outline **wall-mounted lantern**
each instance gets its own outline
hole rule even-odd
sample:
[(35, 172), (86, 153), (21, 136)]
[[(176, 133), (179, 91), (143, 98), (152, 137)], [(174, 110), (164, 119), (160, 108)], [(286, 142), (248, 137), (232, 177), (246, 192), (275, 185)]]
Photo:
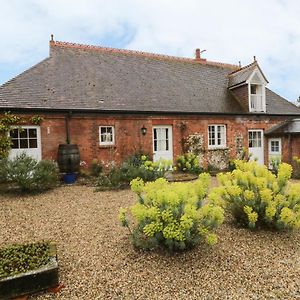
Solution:
[(141, 132), (143, 136), (145, 136), (147, 132), (147, 128), (145, 128), (144, 124), (142, 128), (141, 127)]

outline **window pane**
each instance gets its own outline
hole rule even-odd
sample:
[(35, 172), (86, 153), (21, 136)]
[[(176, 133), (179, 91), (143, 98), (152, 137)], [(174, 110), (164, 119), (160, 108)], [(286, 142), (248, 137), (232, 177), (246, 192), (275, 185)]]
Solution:
[(29, 139), (29, 148), (37, 148), (37, 139)]
[(110, 134), (112, 134), (112, 127), (106, 127), (106, 132)]
[(21, 149), (28, 148), (28, 139), (20, 139), (20, 147)]
[(251, 94), (256, 94), (257, 92), (257, 90), (256, 85), (251, 85)]
[(10, 131), (10, 136), (13, 138), (18, 138), (18, 129), (14, 129)]
[(157, 129), (154, 129), (154, 138), (156, 141), (157, 137)]
[(154, 140), (154, 151), (157, 151), (157, 140)]
[(167, 138), (165, 142), (166, 142), (166, 151), (170, 150), (169, 149), (169, 140)]
[(20, 133), (20, 138), (27, 138), (28, 136), (28, 129), (23, 129), (25, 130), (21, 130)]
[(37, 130), (35, 129), (29, 129), (29, 138), (36, 138), (37, 136)]
[(18, 149), (19, 148), (19, 144), (18, 139), (12, 139), (12, 149)]

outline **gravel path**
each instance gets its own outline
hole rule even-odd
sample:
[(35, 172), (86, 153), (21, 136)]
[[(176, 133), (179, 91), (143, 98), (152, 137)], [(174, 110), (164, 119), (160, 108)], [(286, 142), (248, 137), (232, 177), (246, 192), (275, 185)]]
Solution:
[(290, 234), (264, 231), (256, 232), (236, 228), (228, 220), (219, 230), (219, 243), (211, 248), (201, 246), (191, 251), (172, 256), (156, 252), (141, 252), (134, 250), (128, 240), (127, 230), (118, 225), (117, 214), (120, 206), (127, 206), (135, 200), (134, 194), (128, 190), (121, 191), (93, 193), (93, 188), (82, 186), (65, 186), (38, 196), (20, 197), (0, 196), (0, 246), (16, 243), (38, 241), (42, 239), (49, 239), (57, 242), (60, 268), (60, 280), (67, 286), (56, 295), (43, 293), (31, 299), (236, 299), (300, 299), (300, 232)]

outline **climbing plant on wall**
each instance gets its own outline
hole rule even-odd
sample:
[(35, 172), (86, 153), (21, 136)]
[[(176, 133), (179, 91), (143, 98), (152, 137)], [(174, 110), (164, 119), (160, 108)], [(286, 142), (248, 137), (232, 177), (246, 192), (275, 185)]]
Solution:
[(8, 157), (9, 152), (11, 148), (11, 139), (9, 133), (12, 127), (17, 125), (21, 123), (22, 119), (22, 118), (10, 113), (11, 112), (7, 112), (1, 117), (0, 118), (0, 159)]

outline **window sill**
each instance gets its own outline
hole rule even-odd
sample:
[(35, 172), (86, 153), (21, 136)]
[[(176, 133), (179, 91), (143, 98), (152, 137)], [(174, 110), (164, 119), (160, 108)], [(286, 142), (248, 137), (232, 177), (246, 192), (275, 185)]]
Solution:
[(219, 147), (208, 147), (208, 151), (221, 150), (228, 150), (229, 148), (225, 146), (221, 146)]
[(116, 145), (114, 144), (110, 145), (99, 145), (99, 148), (116, 148)]

